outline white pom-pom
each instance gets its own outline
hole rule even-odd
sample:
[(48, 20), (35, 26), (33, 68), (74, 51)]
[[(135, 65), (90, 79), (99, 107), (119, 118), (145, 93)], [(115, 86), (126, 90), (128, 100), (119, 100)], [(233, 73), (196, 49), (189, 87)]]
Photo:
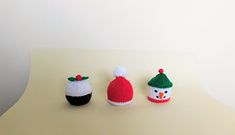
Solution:
[(127, 73), (125, 69), (126, 68), (120, 67), (116, 67), (114, 70), (114, 76), (117, 77), (125, 77)]

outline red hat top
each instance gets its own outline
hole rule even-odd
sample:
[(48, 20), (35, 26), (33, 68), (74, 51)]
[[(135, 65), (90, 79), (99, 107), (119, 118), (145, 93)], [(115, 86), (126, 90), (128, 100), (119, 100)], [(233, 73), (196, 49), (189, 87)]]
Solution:
[(112, 81), (110, 83), (108, 87), (107, 93), (108, 99), (109, 101), (119, 103), (123, 103), (131, 101), (133, 97), (133, 88), (130, 82), (125, 78), (126, 72), (125, 68), (119, 67), (114, 70), (114, 75), (116, 78)]

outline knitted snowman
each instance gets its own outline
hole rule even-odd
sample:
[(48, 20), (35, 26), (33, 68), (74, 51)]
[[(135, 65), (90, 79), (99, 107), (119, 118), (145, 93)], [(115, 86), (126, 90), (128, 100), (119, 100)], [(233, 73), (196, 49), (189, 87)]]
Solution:
[(67, 86), (66, 93), (65, 93), (67, 101), (72, 105), (78, 105), (76, 106), (83, 105), (89, 102), (91, 97), (92, 93), (91, 87), (87, 80), (89, 78), (87, 77), (82, 77), (81, 75), (77, 75), (75, 78), (73, 77), (68, 78), (69, 82), (70, 81)]
[(115, 80), (111, 81), (107, 89), (107, 94), (108, 102), (113, 105), (121, 106), (126, 105), (130, 103), (131, 103), (133, 96), (133, 88), (130, 82), (125, 78), (126, 72), (126, 70), (125, 69), (121, 67), (117, 67), (114, 71)]
[(172, 83), (164, 73), (164, 71), (163, 69), (159, 69), (159, 74), (157, 75), (148, 82), (149, 87), (148, 94), (148, 100), (152, 102), (158, 103), (162, 103), (167, 102), (169, 101), (171, 97), (171, 93), (172, 89), (171, 89), (173, 85)]

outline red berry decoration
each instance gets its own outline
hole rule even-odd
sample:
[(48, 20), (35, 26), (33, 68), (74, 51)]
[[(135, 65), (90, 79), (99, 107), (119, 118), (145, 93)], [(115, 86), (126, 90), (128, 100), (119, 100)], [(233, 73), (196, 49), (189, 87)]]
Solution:
[(77, 75), (76, 78), (76, 80), (79, 80), (77, 81), (82, 80), (82, 76), (81, 75)]
[(165, 71), (162, 69), (163, 68), (159, 69), (159, 73), (161, 74)]

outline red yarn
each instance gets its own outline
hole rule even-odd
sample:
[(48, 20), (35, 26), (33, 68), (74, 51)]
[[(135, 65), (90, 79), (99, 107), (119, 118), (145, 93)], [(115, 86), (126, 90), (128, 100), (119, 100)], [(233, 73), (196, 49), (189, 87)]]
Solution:
[(162, 69), (163, 68), (159, 69), (159, 73), (161, 74), (165, 71)]
[(157, 100), (150, 97), (148, 97), (148, 100), (152, 102), (159, 103), (164, 103), (169, 101), (170, 99), (170, 98), (162, 100)]
[(77, 81), (82, 80), (82, 76), (81, 75), (77, 75), (76, 78), (76, 80), (79, 80)]
[(118, 77), (115, 79), (109, 84), (107, 92), (108, 100), (115, 102), (127, 102), (132, 100), (133, 96), (133, 88), (131, 84), (128, 80), (123, 77)]

